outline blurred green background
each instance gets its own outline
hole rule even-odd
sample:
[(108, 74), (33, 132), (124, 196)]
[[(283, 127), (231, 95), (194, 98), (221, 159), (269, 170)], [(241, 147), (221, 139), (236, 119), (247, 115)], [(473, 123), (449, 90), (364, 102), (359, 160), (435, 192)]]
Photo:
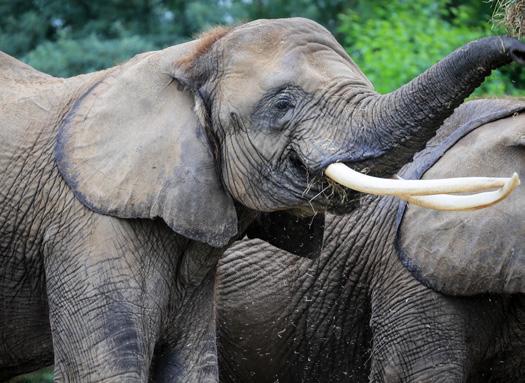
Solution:
[[(161, 48), (189, 40), (199, 32), (218, 24), (234, 24), (255, 19), (300, 16), (314, 19), (329, 28), (380, 92), (388, 92), (405, 83), (456, 48), (467, 42), (484, 36), (504, 33), (502, 28), (493, 26), (491, 19), (494, 3), (480, 0), (305, 0), (288, 1), (268, 0), (216, 0), (202, 1), (160, 0), (0, 0), (0, 49), (47, 73), (64, 77), (97, 70), (115, 65), (140, 52)], [(475, 95), (525, 95), (525, 72), (519, 66), (512, 65), (493, 73)], [(49, 382), (52, 378), (50, 370), (16, 379), (17, 382)]]
[[(302, 16), (316, 20), (332, 31), (380, 92), (387, 92), (406, 82), (454, 49), (468, 41), (487, 35), (504, 33), (501, 29), (493, 26), (491, 19), (494, 3), (480, 0), (304, 0), (288, 1), (266, 0), (214, 0), (202, 1), (160, 0), (0, 0), (0, 49), (47, 73), (65, 77), (113, 66), (140, 52), (157, 49), (185, 41), (213, 25), (238, 23), (259, 18)], [(500, 95), (504, 94), (525, 95), (525, 72), (516, 66), (511, 66), (501, 71), (496, 71), (476, 94)]]

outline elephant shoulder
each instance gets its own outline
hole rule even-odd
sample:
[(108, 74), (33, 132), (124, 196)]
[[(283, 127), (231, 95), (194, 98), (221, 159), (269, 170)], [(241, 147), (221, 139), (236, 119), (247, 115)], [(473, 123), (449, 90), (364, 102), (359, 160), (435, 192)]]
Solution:
[[(519, 187), (508, 199), (491, 208), (467, 212), (444, 212), (403, 205), (399, 209), (397, 247), (401, 260), (422, 283), (443, 292), (458, 295), (470, 295), (488, 292), (504, 293), (525, 292), (525, 248), (522, 240), (525, 229), (525, 191)], [(517, 171), (521, 178), (525, 179), (525, 102), (510, 100), (480, 100), (466, 104), (446, 122), (440, 134), (415, 160), (405, 177), (431, 179), (468, 176), (508, 176)]]
[(86, 79), (66, 79), (56, 78), (38, 71), (30, 66), (0, 51), (0, 141), (5, 143), (9, 141), (11, 150), (16, 146), (23, 147), (29, 143), (41, 141), (46, 137), (51, 136), (63, 109), (83, 83), (87, 83)]
[(52, 108), (54, 100), (58, 101), (67, 99), (73, 97), (83, 90), (83, 86), (91, 86), (98, 78), (103, 77), (108, 70), (90, 73), (70, 78), (61, 78), (52, 76), (42, 72), (19, 60), (5, 53), (0, 51), (0, 100), (2, 104), (8, 105), (10, 109), (14, 109), (25, 102), (30, 101), (38, 108), (49, 112)]
[(67, 99), (67, 95), (80, 85), (78, 81), (71, 81), (67, 79), (57, 78), (41, 72), (9, 55), (0, 51), (0, 114), (2, 127), (13, 129), (17, 127), (23, 130), (28, 124), (35, 125), (35, 121), (44, 121), (48, 115), (58, 112), (57, 107), (61, 101)]

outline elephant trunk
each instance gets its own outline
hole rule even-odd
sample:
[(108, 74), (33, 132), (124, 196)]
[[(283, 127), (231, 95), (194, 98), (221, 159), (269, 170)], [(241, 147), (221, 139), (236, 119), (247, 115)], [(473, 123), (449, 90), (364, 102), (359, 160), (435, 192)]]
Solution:
[[(388, 176), (393, 174), (423, 148), (443, 123), (463, 101), (467, 96), (471, 94), (494, 69), (514, 61), (525, 64), (525, 44), (509, 37), (491, 37), (472, 42), (457, 50), (416, 78), (396, 91), (383, 95), (372, 94), (362, 99), (361, 116), (364, 124), (353, 136), (360, 136), (359, 147), (366, 148), (364, 157), (362, 152), (349, 161), (354, 168), (368, 168), (368, 171), (376, 175)], [(442, 210), (471, 210), (489, 206), (507, 197), (520, 183), (517, 173), (509, 178), (481, 178), (437, 180), (427, 184), (421, 181), (387, 180), (366, 176), (347, 167), (343, 164), (332, 164), (325, 168), (325, 175), (338, 183), (358, 191), (382, 195), (395, 195), (411, 203), (426, 207)], [(460, 193), (472, 191), (482, 191), (499, 187), (498, 191), (481, 193), (473, 196), (454, 196), (441, 193)]]
[(458, 49), (407, 84), (389, 94), (377, 96), (370, 103), (365, 112), (372, 131), (367, 130), (366, 144), (379, 154), (380, 160), (373, 160), (367, 165), (375, 175), (392, 175), (403, 165), (411, 160), (414, 154), (423, 149), (427, 141), (433, 136), (446, 118), (473, 92), (494, 69), (514, 61), (525, 64), (525, 44), (508, 37), (489, 37), (472, 42)]

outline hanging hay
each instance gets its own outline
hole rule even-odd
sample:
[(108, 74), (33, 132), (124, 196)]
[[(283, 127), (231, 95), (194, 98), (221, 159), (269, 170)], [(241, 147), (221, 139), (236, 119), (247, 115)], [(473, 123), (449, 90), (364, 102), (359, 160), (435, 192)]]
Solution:
[(525, 0), (496, 0), (494, 8), (493, 19), (494, 23), (505, 27), (510, 35), (518, 37), (525, 35)]

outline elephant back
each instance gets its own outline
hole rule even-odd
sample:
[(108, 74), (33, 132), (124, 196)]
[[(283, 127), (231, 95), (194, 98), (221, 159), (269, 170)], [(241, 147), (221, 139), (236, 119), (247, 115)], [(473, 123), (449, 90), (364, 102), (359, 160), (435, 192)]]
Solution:
[(28, 142), (33, 142), (46, 131), (51, 133), (69, 104), (71, 99), (82, 92), (82, 88), (90, 86), (97, 78), (102, 76), (104, 72), (99, 72), (66, 79), (58, 78), (45, 74), (18, 60), (0, 51), (0, 138), (4, 138), (3, 142), (9, 142), (14, 145), (23, 145)]
[[(401, 203), (398, 215), (398, 228), (396, 245), (401, 261), (423, 284), (442, 292), (455, 295), (471, 295), (483, 293), (510, 293), (525, 292), (525, 190), (520, 186), (508, 199), (495, 206), (477, 211), (451, 212), (435, 211)], [(525, 180), (525, 102), (514, 100), (477, 100), (465, 104), (446, 121), (439, 133), (402, 173), (401, 177), (430, 179), (467, 176), (508, 176), (515, 171)]]
[(2, 80), (1, 84), (5, 86), (10, 85), (8, 82), (15, 83), (34, 83), (36, 81), (41, 81), (52, 80), (53, 77), (39, 71), (5, 53), (0, 51), (0, 77)]

